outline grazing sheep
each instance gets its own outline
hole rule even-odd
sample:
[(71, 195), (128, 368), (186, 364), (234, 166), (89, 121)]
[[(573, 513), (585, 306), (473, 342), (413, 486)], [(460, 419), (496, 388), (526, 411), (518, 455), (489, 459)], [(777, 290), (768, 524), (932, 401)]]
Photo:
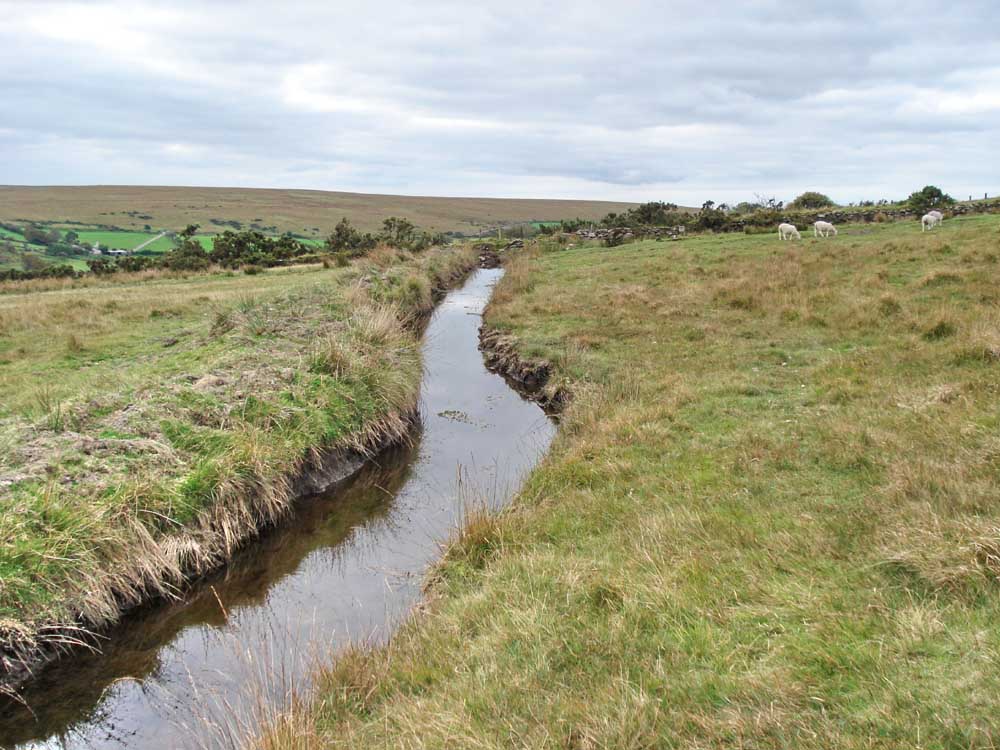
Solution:
[(831, 223), (820, 220), (813, 223), (814, 233), (814, 237), (821, 237), (836, 236), (838, 232), (837, 228)]
[(801, 239), (801, 235), (794, 225), (787, 223), (781, 223), (778, 228), (779, 236), (779, 240)]
[(928, 212), (928, 215), (932, 215), (938, 217), (938, 223), (943, 223), (944, 216), (943, 213), (937, 210), (932, 210)]
[(924, 215), (921, 219), (922, 231), (929, 231), (942, 222), (941, 216), (939, 212), (931, 212)]

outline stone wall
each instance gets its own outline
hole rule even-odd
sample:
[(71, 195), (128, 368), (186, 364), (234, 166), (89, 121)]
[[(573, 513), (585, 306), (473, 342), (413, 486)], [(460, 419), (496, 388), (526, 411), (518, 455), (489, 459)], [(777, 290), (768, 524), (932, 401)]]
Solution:
[[(867, 223), (885, 221), (919, 220), (920, 214), (908, 208), (881, 208), (876, 206), (864, 209), (840, 210), (835, 208), (805, 212), (790, 212), (782, 216), (782, 220), (790, 223), (811, 225), (814, 221), (823, 220), (836, 224), (851, 223)], [(1000, 199), (957, 204), (943, 211), (946, 218), (963, 215), (1000, 212)], [(741, 231), (746, 224), (754, 225), (751, 221), (741, 223), (738, 228), (734, 227), (734, 231)], [(738, 220), (734, 223), (739, 224)]]
[(644, 238), (679, 240), (686, 234), (686, 228), (682, 225), (671, 227), (649, 227), (638, 230), (623, 227), (611, 228), (579, 229), (575, 234), (584, 239), (597, 239), (610, 244), (619, 244), (633, 240), (637, 237)]
[[(766, 218), (749, 215), (745, 217), (728, 216), (726, 226), (717, 230), (723, 232), (742, 232), (749, 228), (775, 227), (782, 222), (792, 223), (800, 229), (808, 228), (814, 221), (823, 220), (836, 224), (919, 220), (919, 213), (907, 208), (874, 207), (869, 208), (844, 210), (835, 208), (811, 211), (775, 212)], [(609, 245), (616, 245), (638, 238), (680, 240), (686, 235), (686, 226), (679, 225), (670, 227), (647, 227), (636, 229), (624, 227), (608, 228), (579, 229), (574, 234), (583, 239), (597, 239)], [(956, 216), (985, 213), (1000, 213), (1000, 198), (970, 203), (957, 204), (944, 211), (946, 219)], [(697, 214), (691, 214), (692, 222), (697, 220)]]

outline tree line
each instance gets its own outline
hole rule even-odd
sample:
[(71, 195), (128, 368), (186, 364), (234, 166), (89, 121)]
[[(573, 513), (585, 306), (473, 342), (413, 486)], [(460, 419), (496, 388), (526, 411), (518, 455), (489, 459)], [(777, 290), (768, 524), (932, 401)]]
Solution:
[[(257, 230), (234, 231), (228, 230), (214, 237), (211, 249), (207, 249), (195, 238), (200, 226), (192, 223), (176, 235), (174, 249), (160, 255), (126, 256), (115, 258), (96, 257), (86, 260), (90, 272), (99, 275), (155, 269), (190, 272), (204, 271), (213, 266), (255, 272), (265, 268), (322, 259), (323, 255), (332, 255), (340, 262), (362, 256), (381, 245), (413, 252), (420, 252), (434, 245), (447, 243), (448, 239), (444, 234), (422, 231), (407, 218), (391, 217), (384, 220), (381, 231), (374, 233), (358, 231), (345, 216), (338, 223), (319, 249), (288, 234), (279, 237), (269, 236)], [(0, 271), (0, 281), (45, 278), (74, 278), (87, 273), (65, 264), (48, 265), (35, 256), (24, 256), (26, 268)]]
[[(595, 224), (599, 227), (607, 229), (624, 228), (640, 233), (647, 227), (684, 227), (686, 231), (730, 231), (739, 230), (747, 226), (769, 226), (785, 220), (790, 213), (821, 210), (838, 206), (829, 196), (815, 191), (806, 191), (787, 204), (772, 197), (756, 196), (754, 200), (742, 202), (733, 206), (708, 200), (695, 212), (680, 210), (676, 204), (664, 202), (647, 202), (621, 213), (611, 211)], [(919, 215), (936, 208), (944, 208), (955, 203), (954, 199), (936, 186), (929, 185), (912, 193), (901, 205)], [(562, 220), (558, 226), (541, 226), (540, 231), (546, 235), (560, 231), (570, 233), (595, 225), (594, 222), (578, 219)], [(861, 207), (889, 206), (891, 201), (862, 201)]]

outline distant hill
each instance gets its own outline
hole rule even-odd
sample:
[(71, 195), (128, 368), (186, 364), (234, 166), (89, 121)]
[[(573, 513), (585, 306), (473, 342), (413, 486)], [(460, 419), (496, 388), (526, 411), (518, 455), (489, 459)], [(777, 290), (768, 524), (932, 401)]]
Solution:
[(140, 229), (147, 225), (161, 229), (180, 229), (190, 223), (200, 224), (203, 232), (221, 231), (237, 221), (244, 229), (255, 223), (271, 232), (287, 232), (314, 238), (327, 235), (342, 217), (347, 216), (357, 227), (369, 231), (380, 227), (383, 219), (390, 216), (406, 217), (425, 230), (462, 232), (469, 235), (499, 224), (557, 220), (567, 218), (598, 219), (609, 212), (625, 210), (636, 204), (604, 201), (397, 196), (309, 190), (182, 187), (109, 186), (49, 187), (0, 186), (0, 220), (17, 221), (81, 222), (92, 225), (106, 224), (127, 229)]

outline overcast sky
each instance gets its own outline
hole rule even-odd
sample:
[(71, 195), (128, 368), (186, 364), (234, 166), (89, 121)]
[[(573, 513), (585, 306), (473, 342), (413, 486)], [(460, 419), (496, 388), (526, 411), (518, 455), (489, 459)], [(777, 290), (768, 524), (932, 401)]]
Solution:
[(290, 0), (283, 2), (61, 2), (0, 0), (0, 184), (147, 184), (291, 187), (406, 194), (664, 200), (686, 204), (747, 199), (758, 193), (787, 199), (806, 189), (818, 189), (843, 202), (867, 198), (902, 197), (923, 184), (936, 183), (957, 197), (1000, 191), (1000, 1), (754, 0), (615, 2), (457, 2), (430, 0), (409, 3)]

